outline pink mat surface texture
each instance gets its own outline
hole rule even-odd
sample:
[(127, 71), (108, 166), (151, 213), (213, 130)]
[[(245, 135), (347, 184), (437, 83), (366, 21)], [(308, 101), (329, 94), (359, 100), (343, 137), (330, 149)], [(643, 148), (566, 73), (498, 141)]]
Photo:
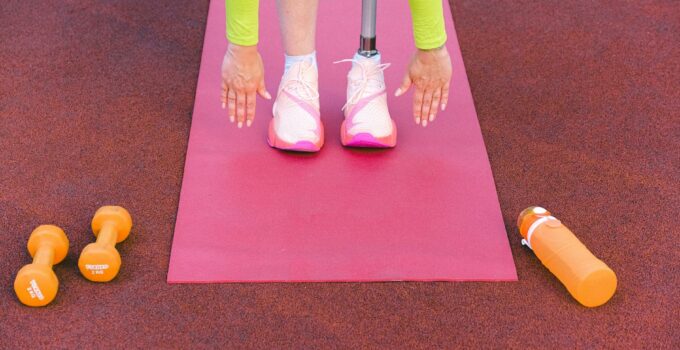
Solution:
[[(272, 102), (259, 99), (255, 124), (250, 128), (238, 129), (230, 122), (220, 103), (220, 66), (226, 47), (224, 1), (214, 0), (210, 6), (182, 188), (168, 275), (169, 283), (340, 281), (461, 281), (465, 280), (508, 281), (517, 279), (490, 167), (449, 9), (445, 3), (449, 49), (454, 66), (449, 105), (429, 127), (421, 128), (412, 121), (412, 93), (398, 98), (393, 97), (414, 50), (410, 13), (406, 1), (383, 2), (378, 5), (377, 42), (385, 62), (393, 63), (386, 73), (390, 109), (399, 131), (397, 148), (389, 150), (360, 150), (343, 148), (340, 143), (340, 129), (349, 63), (333, 65), (333, 61), (352, 57), (359, 43), (361, 1), (322, 1), (319, 8), (317, 50), (320, 74), (321, 115), (325, 125), (326, 146), (317, 154), (286, 153), (269, 148), (266, 143), (267, 126), (271, 116)], [(274, 1), (266, 0), (260, 4), (260, 50), (265, 62), (266, 80), (269, 90), (275, 92), (283, 70), (283, 53)]]

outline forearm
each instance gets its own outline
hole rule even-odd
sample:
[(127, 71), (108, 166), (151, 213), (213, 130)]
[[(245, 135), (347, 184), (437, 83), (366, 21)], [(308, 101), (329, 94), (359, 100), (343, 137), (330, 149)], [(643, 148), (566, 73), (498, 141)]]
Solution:
[(442, 47), (445, 43), (447, 39), (443, 10), (442, 0), (409, 0), (413, 24), (413, 29), (416, 46), (418, 49), (427, 50)]
[(250, 46), (257, 45), (259, 32), (258, 14), (259, 10), (259, 0), (225, 0), (226, 18), (226, 36), (230, 43), (242, 46)]

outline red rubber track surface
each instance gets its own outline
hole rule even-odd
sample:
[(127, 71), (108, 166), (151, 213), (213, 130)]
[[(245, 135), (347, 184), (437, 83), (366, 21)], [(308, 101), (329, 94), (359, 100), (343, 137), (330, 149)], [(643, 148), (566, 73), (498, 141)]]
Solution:
[[(169, 285), (165, 282), (208, 6), (207, 1), (173, 2), (109, 1), (5, 1), (0, 4), (0, 272), (0, 348), (137, 346), (197, 347), (361, 347), (410, 348), (466, 346), (489, 347), (602, 347), (637, 348), (678, 347), (680, 265), (679, 237), (680, 169), (680, 4), (672, 1), (640, 2), (573, 1), (563, 2), (454, 1), (453, 9), (457, 30), (490, 160), (520, 281), (509, 283), (385, 283)], [(521, 243), (514, 225), (518, 212), (533, 203), (547, 207), (576, 233), (586, 245), (618, 273), (620, 287), (611, 302), (595, 310), (581, 307)], [(30, 260), (24, 244), (34, 226), (49, 223), (61, 225), (72, 240), (68, 258), (55, 269), (61, 281), (59, 297), (48, 307), (34, 310), (18, 304), (11, 285), (17, 270)], [(128, 207), (135, 221), (134, 233), (118, 247), (124, 260), (121, 273), (112, 284), (96, 284), (83, 280), (76, 267), (78, 253), (93, 239), (88, 223), (97, 207), (111, 202)]]

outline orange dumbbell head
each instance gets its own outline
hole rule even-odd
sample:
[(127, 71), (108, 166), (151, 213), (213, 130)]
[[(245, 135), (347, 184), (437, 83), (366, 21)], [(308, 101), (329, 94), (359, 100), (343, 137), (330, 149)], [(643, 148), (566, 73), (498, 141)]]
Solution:
[(132, 220), (128, 211), (121, 207), (117, 206), (104, 206), (97, 210), (92, 221), (92, 229), (97, 241), (86, 246), (80, 256), (78, 264), (81, 272), (83, 276), (92, 281), (99, 282), (107, 282), (113, 279), (118, 274), (121, 264), (121, 258), (114, 244), (124, 241), (129, 235), (132, 225)]
[(29, 306), (43, 306), (49, 304), (56, 296), (59, 286), (59, 282), (55, 274), (52, 269), (53, 264), (57, 264), (62, 261), (66, 257), (69, 246), (69, 242), (63, 230), (58, 227), (51, 225), (43, 225), (38, 227), (32, 232), (27, 245), (29, 252), (34, 259), (33, 263), (24, 266), (17, 274), (14, 284), (14, 288), (17, 296), (22, 303)]
[(128, 236), (132, 227), (132, 219), (128, 211), (122, 207), (118, 206), (104, 206), (99, 208), (94, 215), (91, 225), (93, 233), (97, 237), (106, 223), (113, 223), (117, 230), (116, 243), (119, 243), (125, 240)]

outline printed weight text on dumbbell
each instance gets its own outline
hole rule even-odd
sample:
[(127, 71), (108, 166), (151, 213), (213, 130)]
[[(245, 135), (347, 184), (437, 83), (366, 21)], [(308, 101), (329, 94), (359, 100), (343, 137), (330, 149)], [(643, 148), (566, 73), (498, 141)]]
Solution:
[(87, 270), (88, 270), (94, 275), (99, 274), (103, 274), (104, 272), (105, 269), (106, 271), (109, 267), (109, 265), (108, 264), (104, 264), (96, 265), (86, 264), (85, 266)]
[(38, 286), (36, 280), (34, 280), (34, 279), (30, 281), (30, 285), (27, 289), (28, 293), (30, 294), (31, 298), (36, 298), (36, 297), (40, 300), (44, 299), (42, 292)]

